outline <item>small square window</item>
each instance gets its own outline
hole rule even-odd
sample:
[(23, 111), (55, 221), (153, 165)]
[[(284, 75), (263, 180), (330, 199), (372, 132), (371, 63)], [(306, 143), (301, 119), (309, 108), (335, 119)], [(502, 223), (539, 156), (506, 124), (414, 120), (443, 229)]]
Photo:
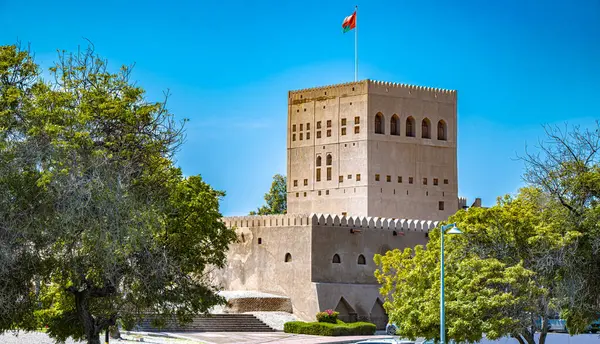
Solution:
[(299, 133), (299, 140), (303, 140), (303, 133)]
[(297, 199), (299, 197), (299, 193), (297, 191), (296, 195)]
[(306, 123), (306, 130), (310, 130), (310, 123)]
[(326, 195), (329, 195), (329, 190), (326, 190)]
[(346, 128), (345, 127), (341, 129), (341, 135), (346, 135)]
[(346, 125), (346, 118), (342, 118), (341, 121), (341, 125), (344, 126)]
[(296, 141), (296, 134), (293, 134), (292, 139), (292, 141)]
[(438, 180), (439, 179), (435, 178), (433, 180), (433, 185), (438, 185)]
[(342, 183), (343, 181), (343, 177), (341, 174), (339, 177), (339, 182)]
[(310, 132), (307, 132), (306, 135), (306, 139), (309, 140), (310, 138)]
[(387, 175), (386, 177), (386, 181), (389, 182), (391, 182), (391, 175)]
[(350, 173), (348, 176), (347, 174), (347, 179), (352, 179), (352, 175)]
[(318, 196), (321, 196), (322, 192), (320, 189), (318, 192)]
[(375, 181), (379, 181), (380, 179), (380, 175), (379, 174), (375, 174)]
[(444, 201), (439, 201), (439, 210), (444, 210)]
[(296, 126), (297, 125), (293, 124), (292, 129), (293, 132), (296, 132)]
[(329, 129), (332, 125), (332, 121), (331, 120), (327, 120), (327, 126)]
[(360, 118), (361, 117), (358, 116), (354, 117), (354, 124), (360, 124)]
[(444, 184), (448, 184), (448, 179), (444, 179)]
[(402, 176), (398, 176), (397, 178), (397, 182), (400, 183), (402, 183)]
[(327, 131), (327, 137), (331, 137), (331, 131), (329, 128)]
[(293, 186), (296, 187), (298, 186), (298, 181), (296, 180), (293, 181)]
[(427, 185), (427, 179), (425, 176), (423, 179), (423, 185)]
[(409, 184), (413, 184), (413, 177), (409, 177)]
[(360, 181), (361, 179), (361, 175), (360, 174), (356, 174), (356, 181)]
[(354, 132), (355, 134), (359, 134), (360, 130), (360, 127), (359, 126), (355, 126), (354, 128)]
[(317, 121), (316, 128), (319, 129), (321, 128), (321, 121)]
[(304, 108), (304, 112), (306, 112), (306, 108)]
[(318, 131), (316, 132), (317, 136), (315, 137), (320, 138), (321, 138), (321, 131)]
[(308, 184), (308, 179), (304, 179), (304, 186), (307, 186)]

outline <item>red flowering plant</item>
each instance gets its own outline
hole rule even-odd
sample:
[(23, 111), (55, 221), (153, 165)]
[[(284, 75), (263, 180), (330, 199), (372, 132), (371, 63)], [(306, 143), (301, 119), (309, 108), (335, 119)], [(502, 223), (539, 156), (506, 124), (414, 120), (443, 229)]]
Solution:
[(339, 314), (340, 313), (332, 310), (333, 309), (328, 309), (320, 313), (319, 311), (316, 315), (316, 317), (318, 322), (323, 322), (336, 324), (337, 322), (337, 318)]

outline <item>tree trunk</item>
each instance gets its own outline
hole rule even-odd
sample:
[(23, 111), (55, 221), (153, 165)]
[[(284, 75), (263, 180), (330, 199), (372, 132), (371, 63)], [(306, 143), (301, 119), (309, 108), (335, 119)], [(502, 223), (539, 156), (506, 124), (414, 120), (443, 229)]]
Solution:
[(519, 343), (520, 344), (525, 344), (525, 342), (521, 335), (517, 335), (519, 334), (515, 335), (512, 335), (512, 337), (516, 339)]
[(544, 316), (542, 318), (542, 324), (540, 332), (539, 344), (545, 344), (546, 337), (548, 332), (549, 325), (548, 321), (548, 317)]
[(89, 311), (89, 301), (90, 293), (87, 289), (83, 291), (72, 291), (75, 297), (77, 313), (84, 327), (84, 330), (88, 344), (100, 344), (99, 333), (95, 324), (95, 320)]
[(525, 339), (528, 344), (536, 344), (535, 342), (534, 333), (535, 333), (534, 331), (530, 332), (528, 331), (524, 331), (526, 332), (522, 333), (522, 337)]

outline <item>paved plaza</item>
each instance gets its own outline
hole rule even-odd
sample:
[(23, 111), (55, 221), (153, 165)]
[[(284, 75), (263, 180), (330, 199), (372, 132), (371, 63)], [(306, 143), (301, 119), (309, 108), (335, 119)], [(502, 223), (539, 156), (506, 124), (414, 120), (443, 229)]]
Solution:
[[(123, 334), (124, 339), (119, 340), (111, 339), (109, 343), (136, 343), (140, 342), (158, 344), (189, 344), (194, 343), (217, 344), (231, 344), (236, 343), (249, 344), (278, 343), (287, 344), (352, 343), (365, 339), (390, 338), (390, 336), (379, 335), (370, 336), (329, 337), (319, 336), (288, 334), (282, 332), (266, 333), (231, 332), (205, 332), (199, 333), (182, 332), (176, 333), (130, 334)], [(33, 332), (35, 333), (20, 333), (16, 336), (11, 333), (0, 334), (0, 343), (5, 344), (55, 344), (45, 333)], [(545, 344), (600, 344), (600, 336), (596, 334), (586, 334), (574, 336), (560, 333), (549, 333)], [(483, 339), (480, 344), (517, 344), (517, 340), (510, 338), (504, 338), (494, 341)], [(83, 343), (71, 340), (67, 340), (65, 344), (76, 344)]]

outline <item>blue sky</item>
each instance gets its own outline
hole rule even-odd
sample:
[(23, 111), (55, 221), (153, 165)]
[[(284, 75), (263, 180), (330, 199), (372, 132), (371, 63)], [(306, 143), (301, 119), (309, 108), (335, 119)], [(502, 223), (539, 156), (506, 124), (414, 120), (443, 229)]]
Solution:
[(543, 137), (542, 123), (591, 125), (600, 115), (600, 0), (550, 1), (509, 0), (501, 1), (335, 1), (124, 1), (30, 1), (0, 0), (0, 44), (29, 43), (39, 63), (46, 67), (56, 59), (56, 49), (74, 50), (88, 38), (115, 69), (122, 64), (136, 64), (132, 79), (148, 90), (148, 100), (161, 100), (163, 90), (170, 89), (169, 108), (180, 118), (189, 118), (186, 143), (176, 157), (186, 175), (200, 174), (214, 187), (228, 192), (221, 206), (224, 215), (241, 215), (261, 205), (274, 173), (285, 174), (286, 100), (288, 90), (349, 81), (353, 79), (353, 34), (341, 34), (341, 21), (359, 4), (359, 77), (458, 90), (458, 146), (459, 194), (472, 200), (481, 196), (485, 205), (493, 204), (497, 196), (515, 192), (521, 185), (522, 163), (515, 157)]

